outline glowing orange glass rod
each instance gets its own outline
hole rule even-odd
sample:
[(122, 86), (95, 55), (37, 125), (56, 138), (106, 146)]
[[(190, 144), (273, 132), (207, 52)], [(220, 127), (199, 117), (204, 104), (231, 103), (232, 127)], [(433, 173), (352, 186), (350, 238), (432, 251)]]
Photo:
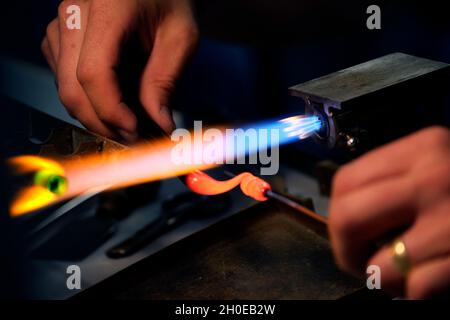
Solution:
[(270, 185), (265, 181), (247, 172), (241, 174), (227, 181), (219, 181), (214, 179), (205, 173), (197, 170), (186, 177), (186, 184), (190, 190), (196, 193), (204, 195), (215, 195), (227, 192), (239, 185), (244, 194), (258, 201), (264, 201), (268, 199), (265, 195), (267, 191), (271, 189)]

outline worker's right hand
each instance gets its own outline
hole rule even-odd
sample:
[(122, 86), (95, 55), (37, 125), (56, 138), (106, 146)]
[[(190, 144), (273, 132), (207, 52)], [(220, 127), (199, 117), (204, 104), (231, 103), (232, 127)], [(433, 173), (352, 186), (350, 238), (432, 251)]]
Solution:
[[(124, 102), (116, 71), (120, 57), (121, 49), (128, 37), (133, 33), (138, 34), (142, 47), (149, 55), (147, 64), (142, 72), (140, 87), (140, 100), (149, 116), (168, 133), (175, 128), (169, 105), (169, 97), (175, 82), (187, 58), (195, 46), (198, 36), (196, 25), (189, 0), (67, 0), (62, 2), (59, 8), (59, 16), (49, 24), (46, 36), (42, 43), (42, 50), (51, 68), (56, 75), (60, 99), (70, 114), (90, 130), (105, 136), (115, 138), (120, 137), (130, 141), (137, 137), (136, 117)], [(81, 10), (81, 29), (69, 29), (65, 20), (70, 16), (66, 9), (72, 5), (78, 5)]]
[[(356, 275), (364, 274), (367, 266), (378, 266), (380, 270), (381, 288), (393, 294), (415, 299), (437, 297), (450, 293), (450, 129), (442, 127), (434, 127), (424, 129), (370, 152), (340, 169), (334, 180), (330, 210), (329, 230), (336, 259), (341, 268)], [(400, 248), (405, 256), (403, 266), (395, 258), (390, 239), (400, 239)], [(380, 245), (387, 242), (385, 246)]]

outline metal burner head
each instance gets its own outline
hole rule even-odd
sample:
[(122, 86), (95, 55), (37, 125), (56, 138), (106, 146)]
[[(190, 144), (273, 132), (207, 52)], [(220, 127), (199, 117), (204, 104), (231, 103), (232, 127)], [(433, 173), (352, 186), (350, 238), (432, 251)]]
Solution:
[(450, 82), (450, 66), (445, 63), (434, 61), (400, 53), (394, 53), (365, 63), (324, 76), (290, 88), (290, 94), (302, 98), (305, 102), (306, 114), (317, 116), (322, 124), (321, 129), (316, 132), (316, 140), (326, 143), (330, 148), (341, 147), (353, 151), (362, 152), (397, 138), (425, 126), (439, 124), (444, 118), (445, 96), (449, 94)]

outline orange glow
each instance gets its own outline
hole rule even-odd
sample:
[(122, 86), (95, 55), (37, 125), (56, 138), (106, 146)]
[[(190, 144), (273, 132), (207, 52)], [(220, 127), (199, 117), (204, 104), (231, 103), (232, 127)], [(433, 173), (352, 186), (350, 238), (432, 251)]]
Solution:
[(90, 156), (62, 162), (63, 167), (66, 171), (66, 177), (69, 182), (67, 194), (69, 197), (78, 194), (94, 187), (109, 186), (112, 188), (120, 188), (143, 183), (184, 175), (198, 169), (203, 170), (214, 166), (213, 165), (201, 163), (175, 163), (172, 159), (173, 142), (164, 138), (163, 140), (149, 144), (144, 144), (122, 151)]
[(204, 195), (215, 195), (227, 192), (239, 185), (244, 194), (256, 200), (261, 201), (268, 200), (264, 193), (271, 189), (270, 185), (265, 181), (247, 172), (239, 175), (227, 181), (219, 181), (200, 171), (195, 171), (187, 176), (186, 183), (190, 190), (196, 193)]
[(66, 178), (68, 182), (67, 191), (61, 196), (57, 196), (41, 186), (32, 185), (19, 192), (10, 207), (11, 215), (16, 216), (71, 198), (94, 189), (105, 187), (109, 189), (114, 189), (184, 175), (196, 170), (203, 170), (213, 167), (213, 164), (195, 163), (179, 164), (172, 161), (173, 142), (165, 137), (160, 140), (142, 144), (126, 150), (99, 153), (76, 158), (63, 159), (58, 162), (49, 159), (33, 156), (21, 156), (12, 158), (9, 162), (17, 174), (35, 173), (41, 170), (49, 170)]
[(59, 165), (56, 161), (48, 159), (35, 156), (31, 156), (25, 155), (27, 156), (21, 156), (15, 157), (9, 160), (9, 163), (14, 169), (17, 174), (24, 174), (34, 172), (41, 170), (48, 170), (60, 175), (64, 175), (64, 170), (61, 165)]
[(48, 205), (58, 199), (56, 195), (42, 187), (38, 186), (31, 186), (20, 191), (17, 196), (10, 208), (10, 213), (12, 217), (17, 217), (31, 211), (33, 211)]
[[(10, 207), (10, 212), (11, 216), (16, 217), (26, 213), (43, 207), (57, 200), (58, 196), (51, 192), (43, 186), (33, 185), (19, 191)], [(65, 173), (63, 168), (55, 161), (35, 156), (19, 156), (9, 160), (10, 165), (16, 174), (27, 174), (36, 173), (43, 170), (51, 172), (55, 174), (63, 176)]]

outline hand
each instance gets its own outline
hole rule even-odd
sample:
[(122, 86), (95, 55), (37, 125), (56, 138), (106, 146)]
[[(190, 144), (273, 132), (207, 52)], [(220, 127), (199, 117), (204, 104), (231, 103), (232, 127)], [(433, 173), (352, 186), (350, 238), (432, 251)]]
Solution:
[[(56, 75), (60, 99), (70, 114), (77, 119), (91, 131), (113, 138), (119, 136), (131, 141), (137, 137), (136, 117), (124, 102), (115, 69), (118, 65), (122, 46), (131, 33), (137, 33), (143, 47), (150, 55), (142, 75), (140, 86), (140, 100), (149, 116), (169, 134), (175, 127), (169, 107), (169, 96), (176, 80), (187, 58), (195, 46), (198, 35), (189, 0), (67, 0), (62, 2), (59, 8), (59, 16), (49, 24), (46, 36), (42, 43), (42, 50), (51, 68)], [(78, 5), (81, 9), (81, 30), (69, 30), (66, 25), (67, 14), (66, 10), (69, 5)]]
[[(350, 273), (359, 274), (364, 273), (366, 265), (378, 265), (381, 270), (381, 288), (395, 294), (414, 299), (431, 297), (450, 291), (450, 132), (447, 128), (433, 127), (418, 132), (372, 152), (345, 166), (338, 173), (334, 180), (333, 186), (329, 225), (332, 244), (338, 265)], [(408, 257), (412, 267), (405, 278), (394, 263), (388, 246), (381, 248), (377, 245), (393, 232), (398, 232), (404, 230), (396, 235), (406, 244)]]

